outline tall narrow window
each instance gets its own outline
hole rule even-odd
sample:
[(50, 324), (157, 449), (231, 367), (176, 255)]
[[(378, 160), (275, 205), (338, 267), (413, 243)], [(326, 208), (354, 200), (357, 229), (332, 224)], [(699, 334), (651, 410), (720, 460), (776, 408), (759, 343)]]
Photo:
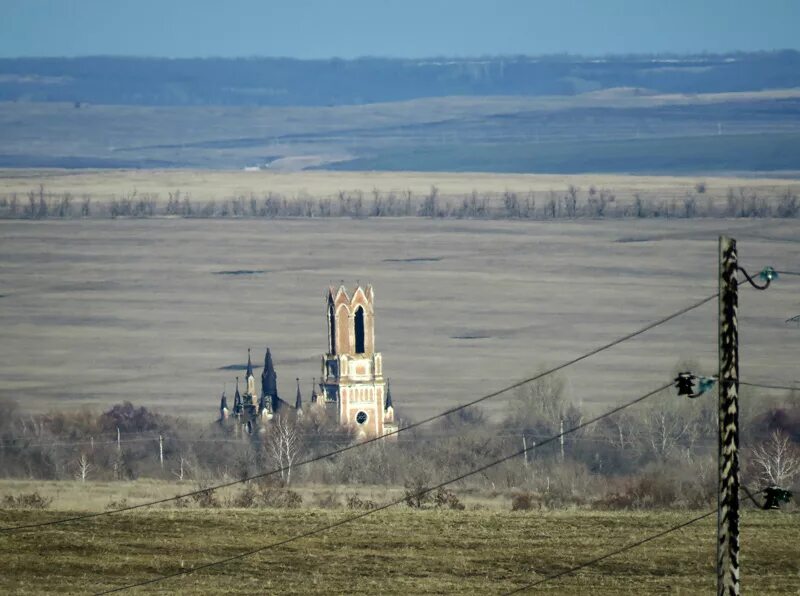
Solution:
[(330, 349), (329, 354), (336, 354), (336, 332), (335, 317), (334, 306), (331, 302), (329, 305), (328, 318), (329, 316), (329, 345)]
[(356, 310), (354, 323), (355, 327), (355, 353), (360, 354), (364, 353), (364, 312), (363, 308), (359, 306)]

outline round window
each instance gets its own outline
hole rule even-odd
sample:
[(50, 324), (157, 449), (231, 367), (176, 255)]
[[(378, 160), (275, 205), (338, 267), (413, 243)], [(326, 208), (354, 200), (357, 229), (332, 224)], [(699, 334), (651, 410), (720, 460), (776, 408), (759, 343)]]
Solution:
[(362, 411), (361, 411), (357, 413), (356, 418), (356, 422), (360, 425), (362, 425), (367, 421), (368, 417), (366, 413)]

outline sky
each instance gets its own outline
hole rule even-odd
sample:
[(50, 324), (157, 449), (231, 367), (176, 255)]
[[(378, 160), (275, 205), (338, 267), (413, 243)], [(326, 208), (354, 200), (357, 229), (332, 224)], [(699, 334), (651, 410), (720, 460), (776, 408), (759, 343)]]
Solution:
[(180, 57), (286, 56), (300, 58), (352, 58), (362, 56), (425, 57), (571, 53), (586, 55), (665, 52), (686, 53), (792, 49), (800, 49), (800, 0), (0, 0), (0, 57), (43, 56), (120, 55)]

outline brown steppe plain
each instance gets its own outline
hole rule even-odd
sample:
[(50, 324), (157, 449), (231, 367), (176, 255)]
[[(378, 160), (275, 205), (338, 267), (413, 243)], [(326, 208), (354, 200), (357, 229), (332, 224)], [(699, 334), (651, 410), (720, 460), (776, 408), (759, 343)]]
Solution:
[[(590, 350), (716, 292), (718, 235), (737, 237), (741, 263), (751, 272), (770, 264), (780, 270), (800, 271), (800, 223), (796, 220), (759, 219), (491, 221), (402, 218), (369, 219), (203, 220), (159, 218), (145, 220), (0, 221), (0, 397), (13, 399), (31, 413), (88, 406), (100, 410), (123, 399), (200, 421), (213, 420), (223, 384), (231, 388), (236, 371), (224, 368), (243, 364), (249, 346), (260, 359), (267, 344), (273, 349), (282, 393), (292, 395), (296, 376), (307, 393), (326, 343), (324, 293), (329, 284), (373, 283), (377, 298), (377, 338), (400, 417), (419, 419)], [(697, 512), (509, 512), (507, 503), (470, 503), (467, 511), (411, 511), (402, 506), (320, 535), (222, 567), (153, 585), (147, 592), (196, 594), (307, 593), (500, 593), (583, 562), (697, 516)], [(231, 556), (343, 518), (348, 511), (307, 510), (148, 510), (0, 537), (0, 591), (23, 594), (96, 592)], [(0, 194), (26, 193), (44, 183), (48, 192), (90, 193), (95, 201), (136, 191), (166, 194), (178, 188), (196, 198), (220, 198), (271, 190), (288, 196), (330, 194), (342, 189), (427, 191), (433, 183), (444, 193), (563, 190), (568, 184), (609, 188), (623, 199), (637, 192), (677, 196), (690, 192), (697, 180), (680, 178), (367, 174), (157, 173), (66, 174), (41, 172), (0, 176)], [(632, 398), (667, 382), (679, 361), (692, 361), (703, 374), (716, 372), (716, 305), (712, 303), (564, 371), (569, 397), (595, 409)], [(693, 594), (713, 591), (714, 517), (537, 589), (533, 593), (574, 594)], [(797, 381), (799, 330), (785, 321), (800, 312), (800, 278), (784, 275), (767, 293), (742, 288), (740, 310), (742, 379), (787, 384)], [(743, 590), (755, 594), (787, 594), (799, 591), (798, 515), (747, 511), (743, 518)], [(56, 497), (52, 512), (1, 511), (0, 526), (57, 518), (77, 510), (100, 510), (113, 498), (139, 502), (192, 488), (146, 480), (129, 483), (37, 483), (9, 480), (0, 485), (0, 493), (37, 490)], [(720, 201), (726, 187), (785, 189), (798, 181), (704, 179)], [(485, 404), (494, 416), (503, 416), (503, 397)]]
[[(293, 396), (295, 376), (308, 394), (326, 344), (324, 293), (329, 284), (372, 283), (376, 292), (377, 338), (400, 417), (416, 418), (471, 399), (617, 338), (717, 291), (717, 237), (724, 233), (738, 238), (742, 265), (754, 273), (769, 264), (780, 270), (800, 270), (800, 222), (796, 219), (589, 219), (546, 221), (490, 220), (441, 220), (417, 218), (239, 220), (153, 219), (0, 221), (0, 397), (16, 399), (29, 411), (87, 406), (105, 408), (122, 400), (197, 419), (213, 420), (223, 386), (232, 389), (237, 372), (228, 367), (244, 364), (249, 346), (257, 362), (268, 345), (273, 351), (282, 393)], [(697, 184), (694, 178), (646, 177), (343, 173), (276, 174), (257, 172), (32, 172), (8, 170), (0, 180), (0, 194), (35, 188), (37, 179), (51, 192), (90, 193), (95, 201), (135, 189), (165, 197), (169, 188), (212, 198), (273, 189), (286, 195), (334, 193), (340, 188), (425, 190), (436, 184), (443, 195), (471, 191), (493, 191), (596, 186), (613, 190), (622, 201), (636, 191), (679, 197)], [(705, 375), (716, 371), (716, 304), (712, 303), (565, 371), (569, 397), (587, 404), (612, 403), (665, 383), (679, 361), (694, 361)], [(798, 329), (785, 321), (800, 312), (800, 278), (785, 276), (767, 292), (741, 291), (742, 379), (753, 381), (797, 382)], [(775, 191), (797, 186), (797, 180), (708, 178), (708, 195), (721, 201), (726, 189), (741, 185)], [(500, 398), (487, 403), (488, 410), (501, 415)]]

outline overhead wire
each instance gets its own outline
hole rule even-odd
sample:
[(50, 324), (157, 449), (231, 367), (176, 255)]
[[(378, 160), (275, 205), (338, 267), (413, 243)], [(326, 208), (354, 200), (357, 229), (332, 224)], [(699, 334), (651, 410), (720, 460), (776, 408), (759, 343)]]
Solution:
[[(559, 578), (591, 566), (611, 557), (633, 549), (649, 542), (686, 527), (711, 516), (718, 512), (714, 509), (701, 515), (663, 531), (600, 556), (575, 566), (554, 574), (545, 577), (538, 580), (504, 593), (503, 596), (508, 596), (526, 591), (531, 588)], [(764, 505), (757, 500), (747, 485), (741, 485), (740, 488), (758, 509), (763, 509)]]
[(718, 510), (714, 509), (680, 524), (671, 527), (665, 530), (601, 555), (590, 560), (557, 573), (549, 575), (545, 577), (517, 588), (511, 591), (504, 593), (504, 596), (508, 596), (526, 591), (532, 588), (576, 572), (596, 564), (609, 558), (635, 548), (652, 541), (684, 528), (716, 514)]
[(747, 386), (757, 388), (772, 389), (777, 390), (800, 391), (800, 384), (795, 386), (791, 386), (772, 384), (754, 383), (739, 381), (739, 386)]
[[(380, 436), (370, 438), (294, 463), (294, 467), (304, 466), (325, 459), (377, 442), (406, 431), (416, 428), (501, 395), (564, 369), (636, 337), (704, 305), (718, 296), (717, 292), (625, 335), (551, 368), (460, 405), (448, 409)], [(277, 474), (287, 470), (290, 466), (283, 466), (271, 470), (166, 498), (104, 511), (83, 514), (61, 519), (0, 528), (0, 533), (7, 533), (35, 528), (69, 523), (143, 508), (179, 500)]]
[[(405, 502), (408, 498), (404, 496), (372, 509), (342, 519), (336, 522), (315, 528), (266, 545), (231, 556), (201, 564), (191, 568), (185, 568), (168, 574), (100, 592), (96, 596), (113, 593), (160, 582), (175, 577), (187, 575), (203, 569), (220, 566), (246, 557), (291, 543), (301, 539), (325, 532), (374, 514)], [(557, 434), (551, 436), (537, 444), (515, 451), (448, 480), (416, 492), (412, 497), (419, 497), (482, 472), (512, 459), (556, 441), (562, 437), (575, 432), (637, 404), (671, 387), (672, 381), (660, 387)]]

